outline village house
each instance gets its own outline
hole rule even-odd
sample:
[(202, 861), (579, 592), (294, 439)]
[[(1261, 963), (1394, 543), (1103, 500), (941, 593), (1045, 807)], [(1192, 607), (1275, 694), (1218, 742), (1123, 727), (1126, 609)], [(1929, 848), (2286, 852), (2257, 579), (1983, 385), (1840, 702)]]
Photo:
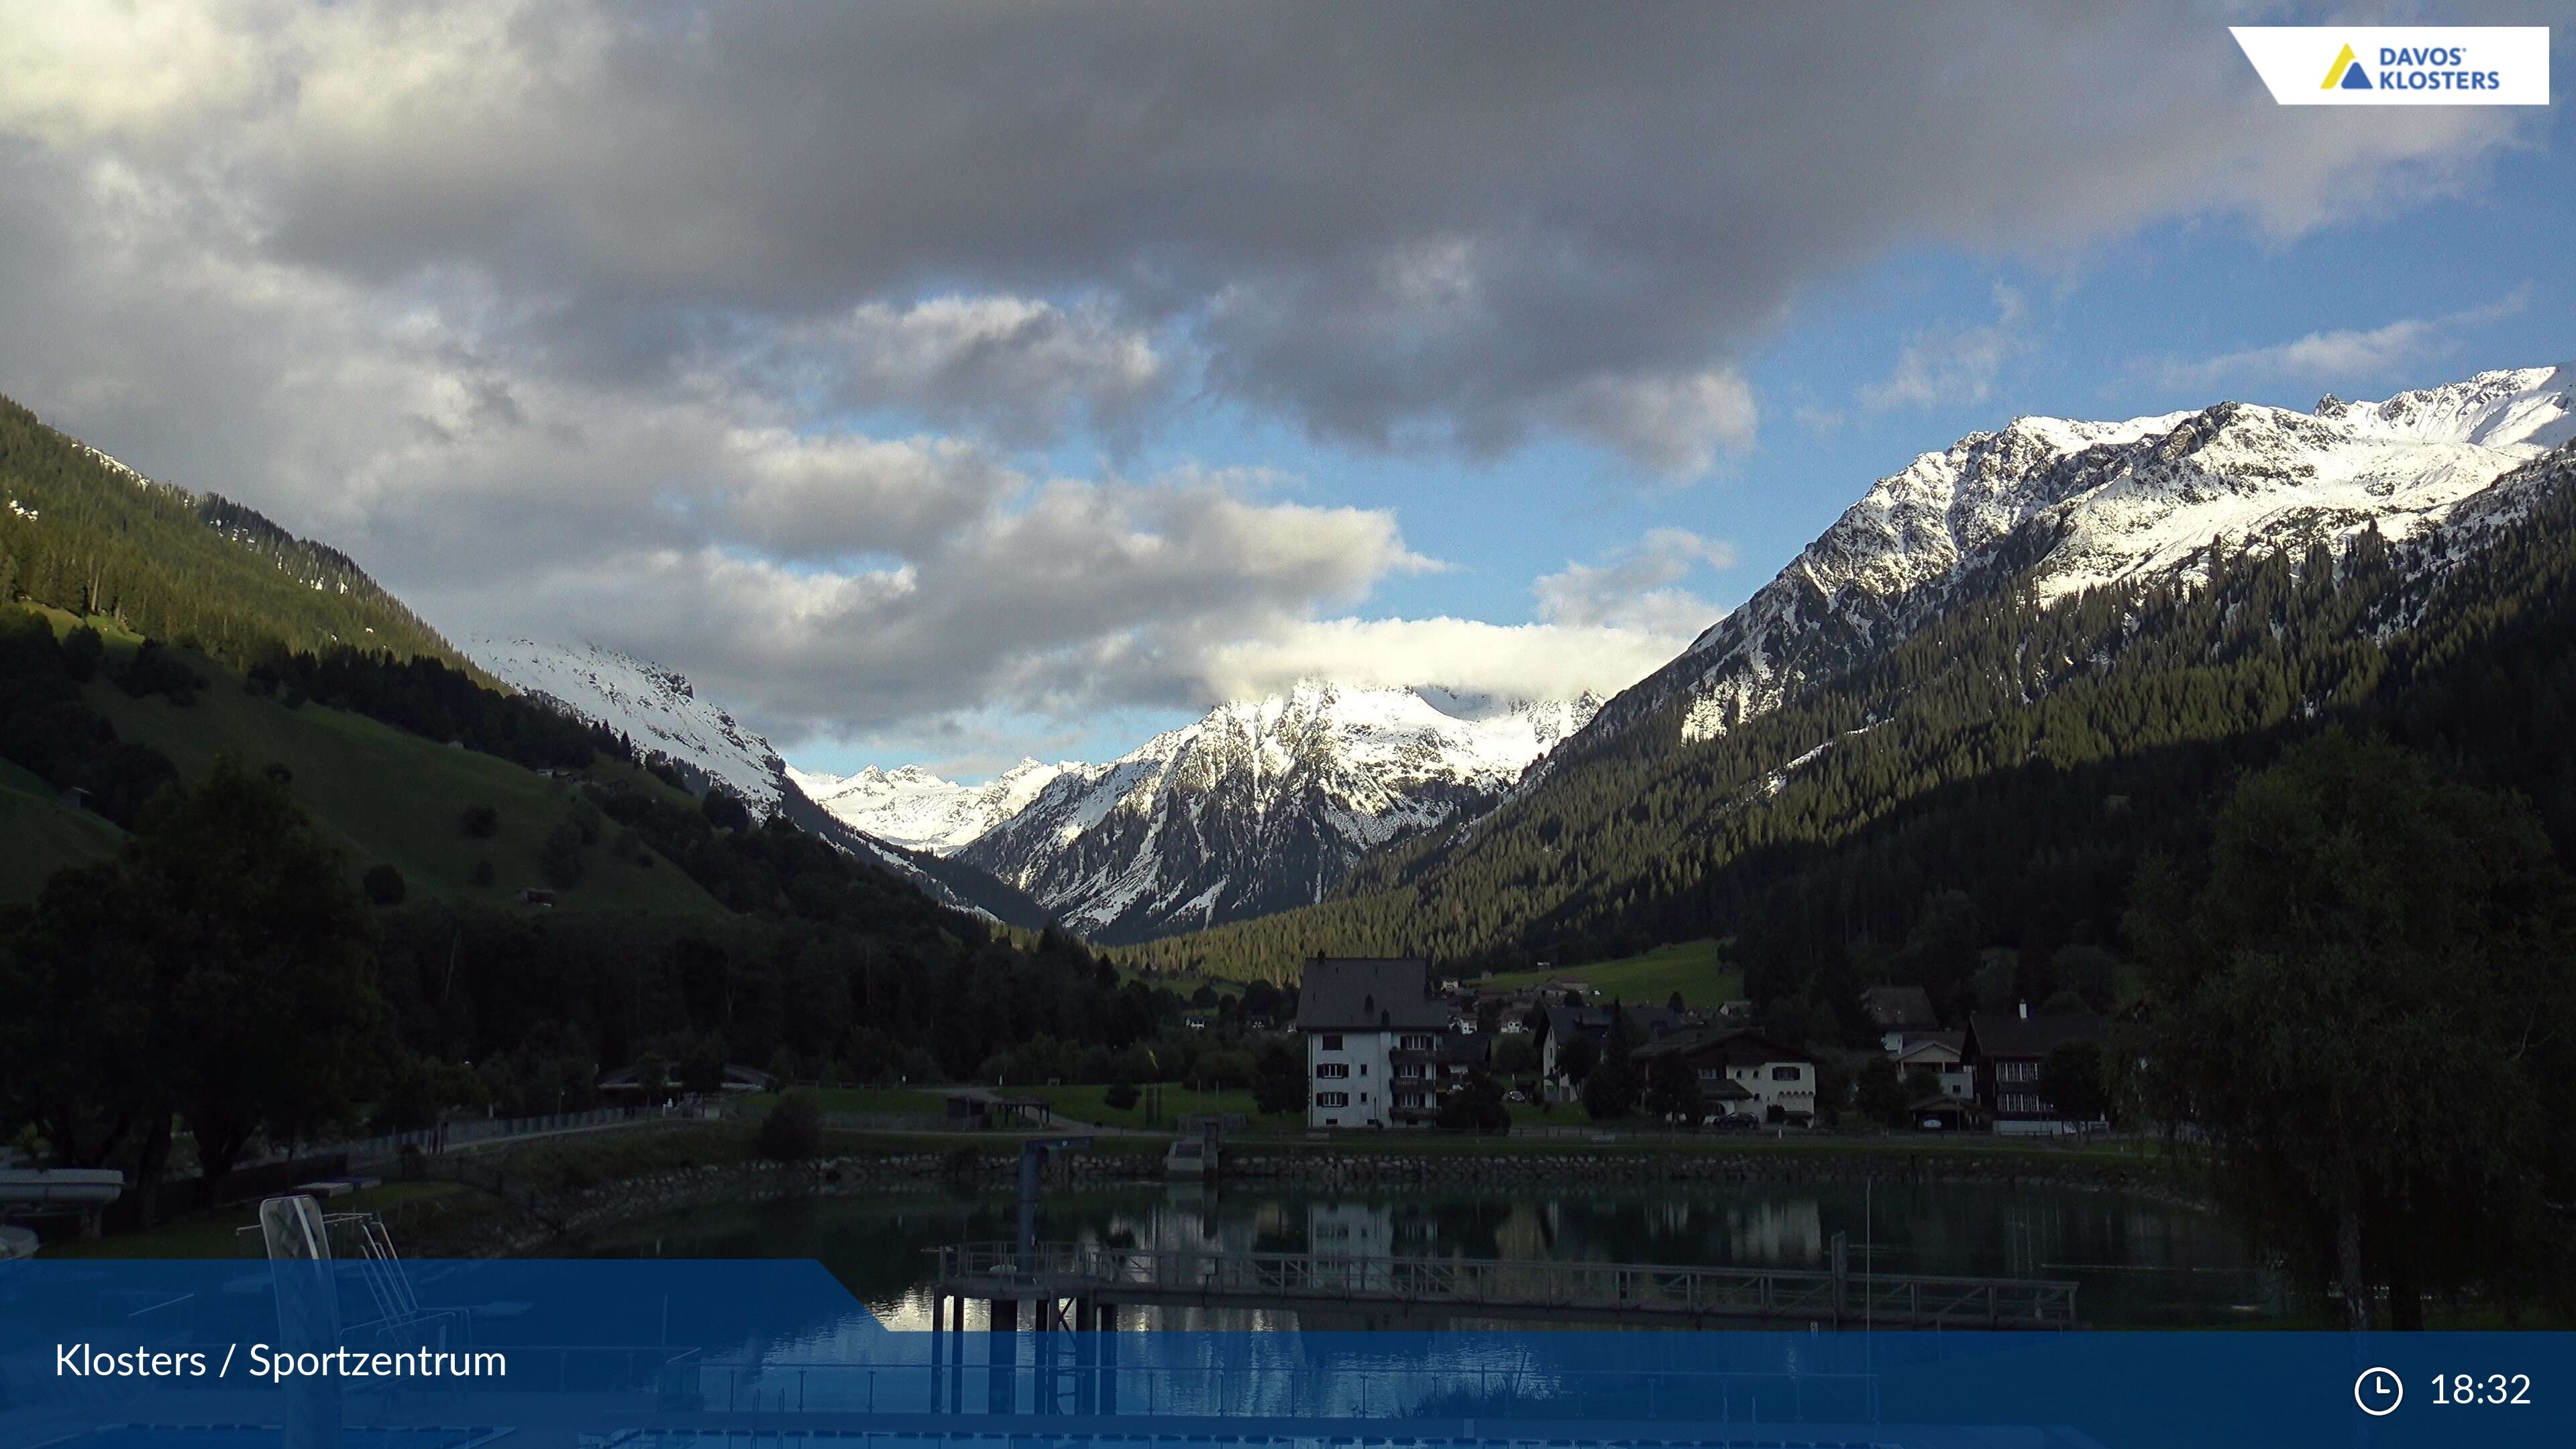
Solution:
[(1428, 962), (1419, 958), (1316, 958), (1305, 963), (1296, 1022), (1307, 1046), (1310, 1126), (1321, 1128), (1381, 1127), (1429, 1122), (1436, 1115), (1440, 1090), (1469, 1073), (1483, 1058), (1483, 1043), (1452, 1028), (1451, 1007), (1430, 993)]
[(2045, 1093), (2041, 1084), (2047, 1057), (2060, 1046), (2070, 1042), (2106, 1043), (2110, 1028), (2106, 1020), (2089, 1015), (2031, 1016), (2026, 1002), (2014, 1013), (1973, 1013), (1963, 1040), (1963, 1059), (1974, 1075), (1975, 1098), (1992, 1119), (1995, 1133), (2012, 1135), (2068, 1133), (2088, 1124), (2067, 1119)]
[(1940, 1030), (1942, 1024), (1926, 990), (1919, 986), (1880, 986), (1867, 989), (1861, 995), (1861, 1008), (1872, 1029), (1880, 1034), (1882, 1049), (1892, 1055), (1916, 1036)]
[[(1676, 1054), (1692, 1067), (1711, 1108), (1765, 1121), (1812, 1120), (1816, 1108), (1817, 1064), (1813, 1056), (1752, 1029), (1699, 1027), (1676, 1032), (1636, 1048), (1635, 1057), (1641, 1072), (1650, 1071), (1656, 1059)], [(1728, 1087), (1740, 1090), (1744, 1096), (1736, 1098)]]
[(1975, 1095), (1975, 1074), (1964, 1060), (1965, 1032), (1929, 1032), (1910, 1035), (1895, 1049), (1888, 1053), (1897, 1065), (1901, 1077), (1910, 1080), (1919, 1070), (1931, 1073), (1937, 1082), (1940, 1095), (1955, 1099), (1973, 1099)]
[[(1560, 1050), (1577, 1039), (1590, 1040), (1596, 1047), (1605, 1042), (1613, 1012), (1611, 1007), (1551, 1005), (1536, 1015), (1541, 1057), (1540, 1077), (1545, 1098), (1551, 1102), (1571, 1102), (1579, 1097), (1579, 1085), (1567, 1079), (1562, 1069)], [(1663, 1006), (1643, 1005), (1626, 1009), (1631, 1045), (1655, 1041), (1695, 1023), (1691, 1017)]]

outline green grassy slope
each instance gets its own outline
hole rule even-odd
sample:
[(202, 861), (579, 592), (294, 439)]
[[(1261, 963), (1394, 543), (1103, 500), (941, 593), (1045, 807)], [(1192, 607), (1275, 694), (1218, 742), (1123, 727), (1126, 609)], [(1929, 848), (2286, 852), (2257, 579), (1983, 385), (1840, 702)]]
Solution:
[[(298, 709), (246, 693), (232, 675), (224, 675), (191, 706), (177, 709), (161, 696), (134, 700), (103, 680), (87, 688), (88, 702), (113, 722), (121, 735), (167, 754), (187, 779), (201, 778), (226, 753), (257, 769), (275, 761), (291, 769), (293, 795), (346, 852), (354, 872), (383, 861), (403, 873), (413, 898), (466, 897), (506, 900), (522, 885), (545, 885), (538, 852), (546, 834), (567, 817), (575, 799), (572, 787), (494, 757), (440, 745), (360, 716), (310, 705)], [(720, 905), (666, 861), (649, 868), (613, 858), (603, 844), (587, 850), (588, 875), (559, 894), (559, 908), (646, 910), (702, 915), (723, 914)], [(499, 812), (500, 832), (490, 840), (469, 839), (458, 826), (461, 811), (475, 804), (489, 804)], [(661, 790), (648, 776), (610, 761), (592, 766), (594, 779), (616, 775)], [(494, 885), (483, 889), (470, 884), (478, 861), (494, 866)]]
[(1712, 938), (1654, 948), (1640, 955), (1575, 966), (1561, 966), (1542, 971), (1497, 974), (1487, 984), (1505, 986), (1534, 985), (1554, 977), (1583, 981), (1598, 991), (1603, 999), (1617, 998), (1630, 1004), (1662, 1004), (1677, 990), (1689, 1006), (1713, 1006), (1743, 997), (1742, 970), (1725, 962), (1723, 943)]
[[(294, 797), (344, 851), (353, 877), (376, 863), (390, 863), (404, 876), (411, 900), (460, 899), (508, 902), (522, 885), (545, 885), (538, 854), (544, 838), (573, 811), (576, 789), (490, 755), (442, 745), (356, 714), (311, 704), (296, 708), (246, 692), (241, 675), (193, 653), (184, 657), (211, 683), (184, 709), (159, 696), (132, 698), (102, 677), (84, 688), (85, 702), (112, 722), (121, 738), (160, 750), (188, 780), (202, 779), (227, 753), (255, 770), (276, 762), (291, 771)], [(30, 900), (53, 869), (112, 853), (122, 833), (102, 818), (64, 808), (44, 781), (0, 761), (0, 854), (0, 902)], [(723, 906), (665, 860), (644, 867), (607, 849), (618, 827), (607, 823), (600, 843), (585, 850), (586, 878), (558, 894), (558, 908), (717, 918)], [(603, 758), (590, 766), (589, 777), (686, 800), (643, 771)], [(459, 826), (462, 810), (478, 803), (495, 807), (501, 828), (490, 840), (469, 839)], [(476, 865), (488, 859), (494, 868), (490, 888), (472, 884)], [(110, 658), (134, 646), (127, 636), (109, 640)]]
[(42, 779), (11, 762), (0, 760), (0, 905), (32, 900), (53, 870), (112, 856), (123, 839), (123, 832), (100, 816), (60, 804), (56, 791)]

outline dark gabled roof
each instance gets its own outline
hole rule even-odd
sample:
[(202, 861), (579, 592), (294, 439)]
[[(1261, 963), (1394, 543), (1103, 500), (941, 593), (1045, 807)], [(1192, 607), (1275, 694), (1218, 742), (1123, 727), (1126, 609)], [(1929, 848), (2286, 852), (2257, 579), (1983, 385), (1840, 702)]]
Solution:
[(1694, 1062), (1715, 1061), (1728, 1066), (1786, 1062), (1813, 1063), (1813, 1055), (1748, 1028), (1701, 1027), (1677, 1032), (1634, 1049), (1637, 1058), (1646, 1059), (1668, 1054), (1679, 1054)]
[(1956, 1053), (1964, 1053), (1965, 1033), (1956, 1031), (1937, 1031), (1917, 1033), (1909, 1032), (1896, 1056), (1900, 1060), (1915, 1053), (1919, 1048), (1938, 1045)]
[(1924, 988), (1917, 986), (1882, 986), (1866, 989), (1861, 996), (1862, 1010), (1872, 1026), (1881, 1031), (1903, 1030), (1909, 1031), (1937, 1029), (1941, 1023)]
[(2108, 1039), (2111, 1024), (2104, 1018), (2087, 1015), (2022, 1017), (2016, 1014), (1978, 1012), (1971, 1015), (1966, 1053), (1971, 1058), (2042, 1058), (2058, 1046), (2073, 1041), (2100, 1042)]
[(1421, 958), (1317, 958), (1306, 961), (1299, 994), (1298, 1025), (1301, 1031), (1440, 1030), (1451, 1020), (1448, 1006), (1428, 995), (1428, 961)]
[[(1606, 1036), (1613, 1010), (1606, 1006), (1570, 1007), (1555, 1005), (1545, 1008), (1548, 1037), (1563, 1040), (1576, 1033), (1598, 1039)], [(1624, 1008), (1636, 1043), (1662, 1039), (1683, 1028), (1685, 1019), (1664, 1005), (1641, 1005)]]

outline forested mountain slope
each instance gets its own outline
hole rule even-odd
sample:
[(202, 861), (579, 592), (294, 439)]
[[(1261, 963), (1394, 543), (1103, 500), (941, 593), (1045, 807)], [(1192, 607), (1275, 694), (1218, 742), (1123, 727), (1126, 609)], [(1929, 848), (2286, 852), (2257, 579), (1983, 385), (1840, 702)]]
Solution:
[(1486, 818), (1364, 863), (1343, 900), (1139, 949), (1139, 959), (1240, 975), (1289, 974), (1306, 954), (1424, 952), (1462, 963), (1571, 959), (1659, 940), (1737, 934), (1758, 998), (1814, 994), (1839, 1010), (1849, 985), (1895, 975), (1958, 992), (1986, 946), (2012, 947), (2037, 990), (2062, 945), (2113, 940), (2135, 864), (2148, 851), (2194, 852), (2212, 792), (2292, 739), (2341, 721), (2431, 752), (2473, 780), (2527, 792), (2565, 855), (2576, 843), (2576, 652), (2576, 467), (2564, 446), (2508, 473), (2396, 546), (2366, 526), (2344, 546), (2204, 550), (2190, 571), (2111, 581), (2048, 602), (2033, 579), (2012, 579), (1711, 739), (1680, 740), (1697, 699), (1679, 692), (1642, 711), (1622, 739), (1561, 757), (1546, 779)]
[(469, 668), (456, 651), (338, 550), (293, 536), (253, 510), (211, 494), (200, 496), (151, 480), (48, 426), (16, 403), (0, 398), (0, 602), (17, 592), (78, 616), (102, 615), (137, 634), (191, 644), (238, 668), (293, 650), (317, 654), (344, 647), (438, 660), (455, 669)]

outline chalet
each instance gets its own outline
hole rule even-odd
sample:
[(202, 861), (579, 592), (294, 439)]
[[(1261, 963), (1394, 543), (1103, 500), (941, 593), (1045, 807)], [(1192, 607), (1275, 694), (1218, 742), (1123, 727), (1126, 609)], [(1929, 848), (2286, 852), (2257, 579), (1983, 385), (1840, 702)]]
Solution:
[[(1541, 1078), (1548, 1101), (1561, 1102), (1576, 1100), (1580, 1089), (1563, 1076), (1558, 1055), (1563, 1046), (1577, 1039), (1587, 1039), (1597, 1044), (1605, 1042), (1612, 1017), (1612, 1007), (1553, 1005), (1536, 1017), (1541, 1055)], [(1687, 1017), (1662, 1006), (1643, 1005), (1626, 1009), (1631, 1045), (1659, 1040), (1692, 1024)]]
[(519, 904), (550, 908), (556, 903), (556, 893), (553, 889), (538, 887), (522, 887), (517, 894)]
[(1939, 1030), (1942, 1025), (1924, 988), (1917, 986), (1880, 986), (1865, 990), (1861, 996), (1861, 1008), (1872, 1029), (1880, 1033), (1883, 1049), (1893, 1054), (1914, 1036)]
[[(1694, 1069), (1705, 1096), (1713, 1105), (1724, 1102), (1730, 1112), (1776, 1122), (1795, 1117), (1811, 1119), (1816, 1109), (1817, 1063), (1811, 1054), (1750, 1029), (1698, 1027), (1675, 1032), (1634, 1049), (1640, 1071), (1650, 1071), (1655, 1059), (1677, 1054)], [(1738, 1099), (1724, 1089), (1731, 1086), (1745, 1095)]]
[(1957, 1099), (1972, 1099), (1976, 1096), (1974, 1074), (1964, 1061), (1965, 1032), (1930, 1032), (1911, 1035), (1896, 1049), (1889, 1053), (1903, 1077), (1910, 1078), (1919, 1070), (1930, 1071), (1937, 1081), (1942, 1095)]
[(1442, 1086), (1463, 1077), (1483, 1056), (1482, 1043), (1453, 1029), (1450, 1008), (1429, 991), (1429, 962), (1419, 958), (1314, 958), (1305, 964), (1296, 1022), (1308, 1048), (1309, 1126), (1324, 1128), (1376, 1127), (1429, 1122), (1435, 1115)]
[(2105, 1043), (2110, 1031), (2109, 1021), (2089, 1015), (2030, 1016), (2025, 1003), (2016, 1014), (1974, 1012), (1965, 1033), (1962, 1048), (1963, 1063), (1973, 1072), (1975, 1101), (1989, 1114), (1998, 1134), (2050, 1134), (2071, 1131), (2082, 1124), (2065, 1119), (2040, 1087), (2046, 1058), (2060, 1046), (2072, 1042)]

